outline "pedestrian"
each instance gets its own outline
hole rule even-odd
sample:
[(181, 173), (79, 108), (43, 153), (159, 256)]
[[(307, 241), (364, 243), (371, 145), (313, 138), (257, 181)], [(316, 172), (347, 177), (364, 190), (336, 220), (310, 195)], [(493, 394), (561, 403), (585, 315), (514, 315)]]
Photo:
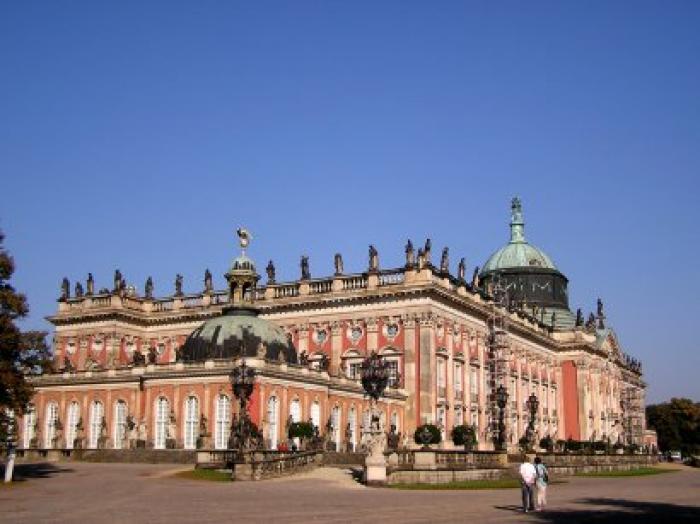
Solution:
[(536, 511), (542, 511), (547, 503), (546, 494), (547, 496), (547, 488), (549, 480), (547, 469), (539, 456), (534, 459), (536, 475), (536, 489), (537, 493), (536, 498)]
[(519, 470), (521, 481), (522, 501), (523, 511), (526, 512), (535, 510), (534, 499), (534, 493), (536, 477), (536, 473), (535, 466), (530, 462), (526, 456), (524, 461)]

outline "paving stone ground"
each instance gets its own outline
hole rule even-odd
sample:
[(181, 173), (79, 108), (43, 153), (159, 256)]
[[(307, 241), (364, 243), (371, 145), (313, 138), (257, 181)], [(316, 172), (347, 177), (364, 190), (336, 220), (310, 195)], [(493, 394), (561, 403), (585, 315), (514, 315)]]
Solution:
[(567, 483), (550, 485), (549, 506), (545, 512), (524, 514), (519, 511), (519, 490), (449, 491), (407, 491), (384, 488), (367, 488), (355, 482), (348, 470), (324, 468), (295, 477), (258, 482), (223, 483), (180, 479), (172, 475), (183, 468), (160, 465), (120, 464), (58, 463), (19, 466), (19, 473), (27, 479), (10, 487), (0, 487), (0, 523), (56, 523), (69, 522), (92, 523), (283, 522), (287, 523), (308, 522), (340, 523), (353, 522), (543, 522), (670, 522), (700, 522), (700, 471), (684, 468), (677, 472), (654, 476), (621, 478), (572, 478)]

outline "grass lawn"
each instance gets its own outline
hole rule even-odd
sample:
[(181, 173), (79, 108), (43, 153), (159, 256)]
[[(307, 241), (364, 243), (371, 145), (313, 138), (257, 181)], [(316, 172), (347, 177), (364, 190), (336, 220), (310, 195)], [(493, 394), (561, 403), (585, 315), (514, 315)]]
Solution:
[(676, 469), (658, 468), (654, 467), (644, 467), (628, 470), (610, 471), (606, 471), (583, 473), (578, 473), (574, 476), (581, 477), (622, 477), (645, 476), (661, 474), (677, 471)]
[(406, 490), (471, 490), (494, 489), (508, 489), (519, 488), (520, 484), (519, 480), (513, 479), (495, 479), (491, 480), (476, 480), (453, 482), (441, 484), (437, 484), (415, 483), (390, 485), (391, 488)]
[(175, 475), (177, 477), (192, 480), (199, 480), (219, 482), (231, 482), (231, 472), (221, 471), (222, 470), (200, 469), (189, 470), (180, 472)]

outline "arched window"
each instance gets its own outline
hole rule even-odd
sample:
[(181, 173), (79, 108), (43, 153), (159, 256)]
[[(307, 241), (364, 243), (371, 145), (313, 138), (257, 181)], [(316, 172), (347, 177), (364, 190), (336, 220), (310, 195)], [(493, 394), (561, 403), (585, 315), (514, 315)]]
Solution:
[(156, 402), (154, 445), (154, 449), (165, 449), (166, 445), (167, 431), (168, 426), (170, 409), (168, 400), (164, 397), (159, 397)]
[(198, 434), (198, 399), (193, 396), (189, 396), (185, 402), (184, 438), (184, 449), (196, 449), (196, 445)]
[[(290, 409), (289, 413), (292, 422), (301, 422), (301, 404), (299, 399), (294, 399), (290, 404)], [(300, 439), (297, 437), (293, 439), (294, 443), (298, 448), (300, 444)]]
[(90, 414), (90, 423), (89, 442), (88, 447), (93, 449), (98, 447), (102, 429), (102, 425), (104, 418), (104, 409), (103, 404), (99, 401), (93, 401)]
[(27, 410), (24, 416), (24, 425), (23, 440), (24, 448), (29, 448), (32, 446), (32, 442), (36, 436), (36, 410), (34, 406), (30, 405)]
[(269, 432), (268, 437), (270, 449), (276, 449), (278, 444), (279, 413), (279, 403), (276, 396), (272, 396), (268, 399), (267, 408), (267, 417), (269, 424)]
[(348, 416), (348, 422), (347, 422), (349, 430), (348, 439), (349, 440), (348, 444), (350, 448), (350, 451), (354, 452), (356, 447), (356, 422), (357, 424), (356, 415), (356, 411), (354, 406), (352, 406), (349, 411)]
[(75, 447), (75, 440), (77, 437), (77, 426), (80, 419), (80, 406), (77, 401), (72, 401), (68, 408), (67, 416), (66, 439), (66, 448), (71, 449)]
[(56, 423), (58, 419), (58, 405), (54, 402), (50, 402), (47, 406), (46, 410), (45, 431), (45, 442), (44, 444), (46, 448), (53, 448), (56, 435)]
[(331, 417), (333, 432), (333, 443), (334, 441), (336, 451), (340, 451), (341, 443), (341, 426), (340, 428), (341, 420), (341, 411), (339, 406), (334, 406), (332, 412), (332, 417)]
[(223, 394), (220, 394), (217, 399), (216, 412), (215, 435), (215, 449), (226, 449), (228, 446), (228, 441), (230, 421), (231, 403), (229, 397)]
[(310, 410), (310, 418), (312, 423), (315, 427), (320, 429), (320, 423), (321, 419), (320, 410), (320, 405), (318, 401), (314, 401), (311, 405)]
[(114, 449), (123, 449), (126, 438), (127, 405), (123, 400), (119, 400), (115, 403), (114, 420)]
[(371, 410), (367, 409), (363, 411), (362, 428), (363, 433), (369, 432), (371, 428), (371, 418), (370, 411)]

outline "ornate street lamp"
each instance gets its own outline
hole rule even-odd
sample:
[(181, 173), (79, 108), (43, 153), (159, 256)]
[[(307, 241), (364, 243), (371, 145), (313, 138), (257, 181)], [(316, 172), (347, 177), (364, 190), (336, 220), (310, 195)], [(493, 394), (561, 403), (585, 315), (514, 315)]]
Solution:
[(240, 365), (234, 368), (230, 375), (230, 379), (234, 396), (238, 399), (240, 407), (239, 412), (239, 416), (232, 417), (231, 432), (229, 440), (229, 447), (241, 451), (252, 449), (258, 447), (260, 443), (260, 436), (257, 428), (250, 419), (248, 412), (248, 402), (253, 392), (256, 374), (254, 369), (246, 366), (244, 359)]
[(506, 431), (505, 418), (505, 410), (508, 399), (508, 393), (505, 387), (501, 384), (497, 389), (495, 393), (496, 404), (499, 409), (498, 432), (496, 440), (496, 448), (499, 450), (505, 450), (505, 435)]
[(526, 405), (529, 412), (529, 419), (527, 433), (527, 439), (531, 444), (533, 440), (535, 432), (535, 419), (537, 411), (539, 406), (539, 402), (535, 394), (533, 392), (526, 401)]
[(382, 395), (388, 384), (390, 376), (390, 372), (389, 363), (383, 358), (375, 352), (371, 352), (373, 353), (361, 363), (361, 383), (366, 393), (375, 403)]

